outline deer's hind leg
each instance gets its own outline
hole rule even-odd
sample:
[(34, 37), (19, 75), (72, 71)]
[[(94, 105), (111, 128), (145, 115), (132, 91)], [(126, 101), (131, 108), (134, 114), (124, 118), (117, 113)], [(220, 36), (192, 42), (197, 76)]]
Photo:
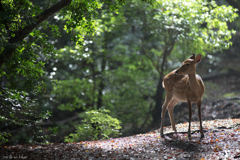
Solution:
[(201, 138), (204, 138), (203, 127), (202, 128), (201, 114), (201, 100), (197, 102), (198, 113), (200, 124), (200, 128)]
[(189, 112), (189, 121), (188, 134), (189, 139), (191, 136), (191, 125), (192, 111), (192, 102), (189, 100), (187, 100), (187, 104)]
[(165, 99), (165, 101), (162, 107), (161, 119), (161, 123), (160, 136), (163, 137), (164, 136), (163, 133), (164, 119), (167, 107), (172, 99), (172, 95), (168, 94), (166, 94)]

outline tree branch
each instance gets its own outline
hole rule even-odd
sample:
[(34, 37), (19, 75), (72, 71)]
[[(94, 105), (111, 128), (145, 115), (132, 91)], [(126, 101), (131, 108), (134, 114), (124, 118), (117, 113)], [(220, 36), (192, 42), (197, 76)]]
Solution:
[[(40, 14), (35, 17), (36, 20), (35, 23), (29, 24), (31, 25), (26, 26), (22, 29), (18, 31), (14, 32), (16, 36), (9, 39), (9, 45), (11, 45), (18, 42), (22, 41), (28, 34), (32, 32), (32, 30), (38, 26), (39, 24), (45, 20), (50, 16), (57, 12), (64, 7), (70, 4), (72, 0), (61, 0), (61, 1), (55, 4), (51, 7), (45, 10)], [(6, 59), (10, 58), (16, 49), (16, 47), (11, 47), (11, 48), (7, 50), (5, 49), (0, 56), (0, 65), (1, 67), (6, 60)]]
[(239, 77), (240, 76), (240, 72), (235, 70), (229, 69), (227, 72), (223, 73), (211, 74), (203, 76), (201, 76), (203, 81), (214, 80), (214, 79), (218, 79), (226, 77), (233, 76)]

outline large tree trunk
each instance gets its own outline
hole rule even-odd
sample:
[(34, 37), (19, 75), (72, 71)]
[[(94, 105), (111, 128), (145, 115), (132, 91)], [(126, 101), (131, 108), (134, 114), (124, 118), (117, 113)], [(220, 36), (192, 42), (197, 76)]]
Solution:
[(154, 110), (152, 112), (152, 116), (153, 118), (152, 127), (160, 128), (159, 127), (161, 120), (161, 115), (162, 107), (161, 107), (163, 102), (163, 98), (164, 88), (162, 86), (162, 82), (163, 78), (161, 77), (160, 76), (159, 81), (157, 87), (157, 89), (155, 97), (155, 102), (156, 102)]

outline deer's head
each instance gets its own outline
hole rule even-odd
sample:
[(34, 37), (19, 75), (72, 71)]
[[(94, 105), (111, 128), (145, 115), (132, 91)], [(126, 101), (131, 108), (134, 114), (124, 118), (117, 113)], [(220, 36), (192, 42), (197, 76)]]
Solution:
[(195, 75), (196, 69), (196, 64), (200, 62), (201, 60), (201, 56), (200, 54), (195, 57), (195, 54), (192, 54), (189, 59), (186, 59), (182, 64), (175, 72), (175, 74), (180, 75), (192, 74), (194, 73)]

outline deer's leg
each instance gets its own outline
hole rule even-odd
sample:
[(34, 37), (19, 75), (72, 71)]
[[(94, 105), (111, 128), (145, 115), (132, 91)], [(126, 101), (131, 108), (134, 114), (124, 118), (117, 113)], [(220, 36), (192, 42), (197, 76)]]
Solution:
[(198, 113), (200, 124), (200, 128), (201, 138), (204, 138), (203, 128), (202, 127), (201, 114), (201, 100), (197, 102)]
[(164, 135), (163, 134), (163, 130), (164, 120), (165, 114), (167, 107), (169, 104), (172, 98), (172, 96), (168, 95), (165, 96), (165, 101), (162, 107), (161, 119), (161, 123), (160, 136), (163, 137)]
[(173, 110), (175, 106), (179, 101), (175, 99), (171, 99), (173, 100), (169, 103), (168, 107), (168, 111), (171, 123), (172, 127), (172, 128), (176, 133), (177, 131), (175, 125), (173, 114)]
[(192, 104), (190, 100), (187, 100), (187, 104), (189, 112), (189, 124), (188, 133), (188, 137), (191, 137), (191, 125), (192, 111)]

